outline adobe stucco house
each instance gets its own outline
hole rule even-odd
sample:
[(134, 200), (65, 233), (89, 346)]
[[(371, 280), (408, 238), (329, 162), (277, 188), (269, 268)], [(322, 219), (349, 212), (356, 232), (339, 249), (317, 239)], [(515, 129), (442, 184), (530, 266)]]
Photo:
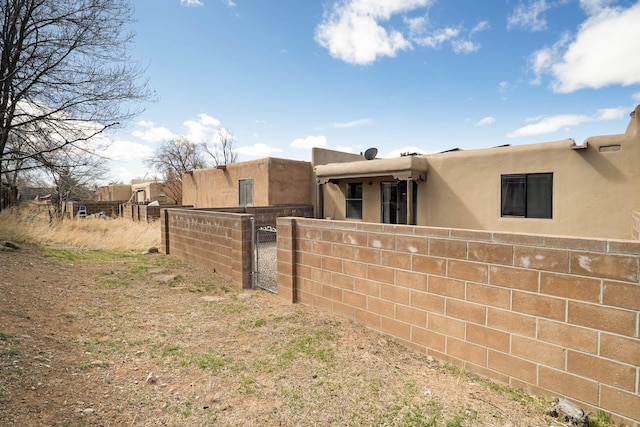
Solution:
[(110, 185), (99, 187), (96, 191), (96, 201), (127, 201), (131, 196), (131, 185), (127, 184), (108, 184)]
[(587, 237), (626, 239), (633, 238), (634, 214), (640, 209), (640, 104), (631, 114), (631, 119), (624, 134), (591, 137), (578, 146), (573, 140), (566, 140), (518, 146), (512, 146), (385, 159), (366, 160), (361, 156), (314, 148), (312, 161), (316, 178), (316, 216), (342, 220), (420, 225), (427, 226)]
[(160, 182), (152, 180), (137, 180), (133, 179), (131, 186), (131, 202), (139, 204), (144, 204), (157, 201), (160, 205), (175, 204), (175, 203), (167, 194), (167, 190), (163, 182)]
[(229, 164), (222, 167), (201, 169), (190, 171), (184, 174), (182, 180), (184, 205), (191, 205), (195, 208), (223, 208), (243, 206), (309, 205), (312, 203), (311, 191), (313, 186), (312, 170), (310, 162), (273, 158), (264, 158), (251, 161)]

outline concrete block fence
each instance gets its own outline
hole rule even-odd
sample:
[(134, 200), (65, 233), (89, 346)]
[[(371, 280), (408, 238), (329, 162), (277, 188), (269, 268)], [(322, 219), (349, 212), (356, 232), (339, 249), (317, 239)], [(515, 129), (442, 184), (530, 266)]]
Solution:
[(164, 253), (173, 255), (188, 262), (203, 266), (230, 278), (234, 283), (238, 284), (243, 288), (251, 288), (251, 262), (252, 238), (251, 215), (197, 210), (191, 209), (161, 209), (161, 249)]
[(541, 395), (567, 397), (589, 411), (603, 410), (630, 425), (640, 426), (640, 242), (556, 237), (466, 230), (292, 218), (277, 218), (278, 297), (326, 310), (393, 337), (408, 347), (494, 380)]
[(64, 210), (64, 215), (65, 219), (76, 219), (78, 210), (80, 206), (85, 206), (88, 215), (96, 214), (101, 212), (110, 217), (115, 217), (118, 215), (120, 202), (98, 201), (100, 202), (92, 201), (70, 201), (65, 203)]
[(243, 288), (252, 288), (252, 217), (254, 227), (265, 226), (276, 226), (276, 217), (296, 215), (313, 215), (313, 207), (305, 205), (281, 205), (283, 206), (209, 209), (187, 209), (174, 207), (160, 209), (161, 229), (161, 249), (164, 253), (174, 255), (182, 259), (208, 268), (228, 277)]

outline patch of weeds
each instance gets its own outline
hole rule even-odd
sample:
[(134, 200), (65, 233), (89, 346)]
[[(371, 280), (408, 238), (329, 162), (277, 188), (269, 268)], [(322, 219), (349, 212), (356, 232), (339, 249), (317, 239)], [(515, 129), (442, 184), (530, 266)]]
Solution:
[(257, 328), (265, 325), (267, 320), (260, 318), (256, 319), (244, 319), (240, 321), (240, 326), (246, 328)]
[(187, 400), (181, 404), (177, 403), (175, 405), (174, 403), (166, 402), (163, 407), (166, 411), (168, 413), (172, 415), (179, 415), (185, 418), (189, 417), (192, 413), (192, 407), (193, 403), (189, 400)]
[(93, 310), (86, 310), (85, 313), (85, 317), (97, 319), (97, 318), (101, 318), (103, 316), (103, 312), (102, 309), (98, 308), (94, 308)]
[(0, 352), (0, 356), (8, 355), (9, 356), (17, 356), (20, 354), (20, 350), (16, 348), (10, 348), (6, 350), (2, 350), (4, 351)]
[(82, 371), (86, 371), (89, 367), (90, 366), (88, 362), (84, 361), (80, 363), (79, 368)]
[(282, 395), (282, 401), (289, 405), (289, 407), (296, 408), (300, 408), (304, 406), (304, 402), (301, 393), (294, 387), (285, 387), (280, 390), (280, 394)]
[(465, 417), (459, 415), (450, 420), (446, 421), (446, 427), (462, 427), (462, 423), (465, 419)]
[(199, 368), (204, 370), (207, 369), (214, 370), (225, 365), (233, 360), (231, 357), (220, 357), (216, 356), (206, 353), (202, 354), (196, 354), (192, 356), (190, 362), (195, 365)]
[(129, 271), (135, 274), (145, 274), (150, 270), (150, 266), (146, 265), (138, 264), (134, 264), (136, 265), (129, 266)]
[(244, 305), (239, 303), (228, 303), (230, 304), (226, 304), (222, 305), (221, 310), (223, 314), (238, 314), (246, 311), (247, 309), (248, 308)]
[(486, 386), (492, 390), (504, 394), (508, 396), (513, 400), (525, 404), (536, 404), (537, 406), (544, 407), (546, 403), (545, 399), (541, 397), (536, 398), (526, 392), (522, 389), (518, 388), (518, 389), (503, 385), (495, 383), (489, 380), (473, 376), (474, 380)]
[(170, 280), (167, 284), (170, 287), (176, 287), (183, 284), (184, 282), (184, 278), (180, 275), (176, 275), (175, 277)]
[(87, 251), (75, 250), (59, 249), (48, 247), (44, 249), (43, 257), (47, 258), (51, 258), (63, 261), (74, 262), (87, 260), (94, 261), (108, 261), (131, 256), (131, 255), (106, 251)]
[(369, 383), (369, 388), (370, 392), (374, 398), (379, 398), (381, 390), (384, 386), (381, 379), (377, 378), (373, 378)]
[(454, 365), (446, 363), (440, 366), (446, 371), (455, 375), (465, 377), (475, 382), (483, 385), (494, 391), (507, 395), (513, 400), (520, 403), (529, 405), (530, 404), (543, 408), (546, 406), (546, 401), (542, 396), (535, 397), (529, 394), (522, 389), (518, 389), (496, 383), (488, 379), (483, 378), (468, 372)]
[[(227, 364), (233, 360), (231, 357), (221, 357), (208, 353), (196, 353), (194, 354), (188, 353), (176, 345), (170, 345), (163, 347), (159, 356), (163, 359), (171, 359), (176, 362), (180, 366), (184, 367), (192, 365), (204, 370), (214, 370)], [(154, 357), (158, 348), (152, 348), (151, 353), (152, 357)]]
[(85, 340), (83, 344), (84, 344), (85, 352), (92, 353), (94, 350), (95, 349), (94, 344), (91, 340)]
[(183, 356), (183, 352), (178, 345), (169, 345), (169, 346), (165, 346), (162, 350), (161, 354), (161, 358), (174, 357)]
[(422, 427), (437, 427), (437, 417), (433, 416), (429, 417), (424, 414), (415, 408), (408, 408), (407, 413), (406, 411), (402, 420), (401, 426)]
[(282, 362), (292, 362), (298, 354), (301, 354), (327, 363), (333, 360), (334, 350), (332, 346), (328, 343), (336, 340), (335, 332), (328, 330), (320, 330), (309, 336), (294, 338), (287, 343), (285, 352), (281, 355)]
[(463, 370), (463, 369), (451, 364), (447, 363), (446, 362), (443, 366), (444, 369), (448, 372), (458, 376), (466, 376), (467, 372)]
[(591, 427), (611, 427), (615, 425), (611, 420), (609, 415), (603, 411), (599, 411), (594, 417), (589, 417), (589, 421), (588, 426)]
[(275, 368), (273, 364), (270, 362), (266, 360), (260, 359), (262, 360), (254, 360), (251, 364), (252, 368), (251, 369), (252, 372), (259, 372), (270, 373), (274, 372)]
[(238, 392), (242, 394), (249, 394), (253, 392), (256, 384), (257, 384), (257, 379), (254, 377), (243, 375), (241, 379), (241, 381), (238, 387)]
[(14, 336), (12, 334), (4, 333), (0, 332), (0, 340), (5, 341), (7, 341), (13, 338)]
[(124, 344), (122, 341), (117, 342), (115, 341), (109, 340), (103, 343), (103, 344), (106, 348), (106, 350), (101, 352), (110, 353), (118, 353), (122, 354), (126, 353), (126, 351), (124, 347), (125, 342)]

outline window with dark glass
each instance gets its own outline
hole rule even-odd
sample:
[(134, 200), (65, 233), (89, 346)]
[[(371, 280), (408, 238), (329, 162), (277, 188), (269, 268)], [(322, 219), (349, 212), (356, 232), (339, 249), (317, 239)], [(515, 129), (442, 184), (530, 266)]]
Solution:
[(362, 219), (362, 182), (354, 182), (346, 184), (346, 218)]
[(501, 176), (501, 216), (512, 216), (530, 218), (552, 218), (552, 197), (553, 177), (553, 173), (535, 173), (531, 174), (513, 174)]
[(253, 206), (253, 179), (239, 179), (239, 206)]

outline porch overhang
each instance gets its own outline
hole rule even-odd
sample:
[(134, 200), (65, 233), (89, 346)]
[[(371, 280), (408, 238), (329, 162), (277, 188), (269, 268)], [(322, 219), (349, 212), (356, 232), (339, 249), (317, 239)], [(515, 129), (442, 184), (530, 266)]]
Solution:
[(399, 158), (366, 160), (353, 162), (339, 163), (334, 163), (323, 165), (319, 165), (314, 168), (318, 184), (325, 184), (331, 180), (359, 178), (370, 178), (388, 176), (392, 176), (398, 180), (426, 180), (426, 174), (428, 166), (426, 159), (415, 156), (404, 156)]

